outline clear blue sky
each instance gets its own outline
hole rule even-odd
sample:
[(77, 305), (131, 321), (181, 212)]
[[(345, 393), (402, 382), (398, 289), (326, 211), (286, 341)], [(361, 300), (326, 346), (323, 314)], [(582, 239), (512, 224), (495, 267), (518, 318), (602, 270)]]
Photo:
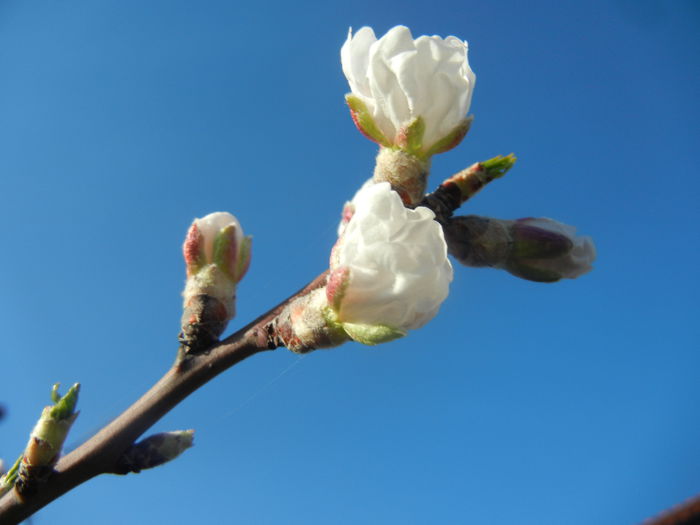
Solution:
[(548, 285), (525, 282), (499, 271), (457, 268), (451, 293), (434, 322), (407, 338), (371, 350), (354, 344), (300, 358), (283, 349), (253, 358), (216, 379), (157, 424), (155, 431), (196, 428), (196, 446), (167, 467), (127, 477), (102, 477), (83, 486), (39, 513), (33, 524), (210, 523), (273, 524), (633, 524), (700, 491), (698, 263), (700, 4), (693, 1), (474, 1), (420, 2), (361, 0), (352, 2), (38, 1), (0, 1), (0, 244), (1, 399), (9, 415), (0, 425), (0, 456), (11, 460), (23, 446), (53, 382), (82, 382), (81, 414), (68, 441), (72, 448), (126, 408), (167, 369), (175, 355), (184, 271), (179, 248), (191, 219), (213, 211), (233, 211), (254, 239), (253, 265), (240, 288), (236, 329), (325, 269), (341, 205), (370, 174), (376, 147), (355, 131), (342, 98), (347, 91), (338, 56), (349, 26), (372, 25), (379, 34), (401, 22), (418, 34), (458, 35), (470, 42), (470, 61), (477, 76), (471, 133), (460, 147), (435, 159), (432, 184), (475, 161), (515, 151), (517, 167), (469, 203), (464, 212), (504, 217), (549, 216), (574, 225), (596, 239), (599, 255), (594, 272), (578, 280)]

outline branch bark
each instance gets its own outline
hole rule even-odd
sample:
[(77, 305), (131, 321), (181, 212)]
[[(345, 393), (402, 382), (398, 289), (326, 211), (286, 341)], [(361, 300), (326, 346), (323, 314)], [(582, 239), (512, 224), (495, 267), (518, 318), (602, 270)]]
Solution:
[(279, 342), (270, 328), (273, 320), (290, 301), (324, 285), (327, 278), (326, 271), (306, 286), (205, 353), (176, 362), (165, 375), (138, 400), (115, 419), (82, 445), (64, 457), (57, 463), (54, 473), (35, 495), (21, 499), (14, 489), (0, 498), (0, 522), (4, 525), (17, 524), (52, 501), (86, 481), (100, 474), (114, 472), (117, 460), (130, 445), (161, 418), (190, 394), (228, 368), (257, 353), (278, 348)]
[(671, 508), (657, 516), (644, 521), (642, 525), (690, 525), (700, 523), (700, 494)]

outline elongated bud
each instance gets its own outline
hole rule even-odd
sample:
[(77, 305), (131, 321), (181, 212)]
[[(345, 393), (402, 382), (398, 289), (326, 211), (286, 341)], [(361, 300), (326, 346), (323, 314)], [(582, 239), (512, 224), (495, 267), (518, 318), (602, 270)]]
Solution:
[(194, 430), (180, 430), (154, 434), (129, 447), (119, 459), (114, 470), (116, 474), (138, 473), (142, 470), (153, 468), (168, 462), (176, 458), (189, 448), (193, 446)]
[(476, 163), (448, 178), (433, 192), (425, 196), (418, 205), (427, 207), (435, 213), (436, 219), (441, 223), (446, 223), (457, 209), (466, 201), (472, 197), (492, 181), (503, 176), (514, 164), (516, 160), (515, 155), (511, 154), (507, 156), (497, 156), (488, 160)]
[(183, 353), (199, 352), (214, 344), (235, 314), (236, 285), (244, 276), (249, 266), (251, 257), (251, 237), (245, 237), (238, 221), (233, 215), (225, 212), (216, 212), (194, 221), (189, 230), (183, 246), (183, 253), (187, 270), (187, 281), (183, 296), (182, 330), (180, 334), (181, 349)]
[(563, 278), (573, 279), (590, 271), (596, 254), (594, 244), (590, 237), (576, 236), (574, 227), (546, 218), (529, 218), (512, 221), (473, 216), (463, 216), (450, 219), (444, 229), (450, 253), (466, 266), (501, 268), (520, 278), (540, 282), (555, 282)]
[(46, 480), (58, 458), (67, 435), (78, 414), (75, 410), (80, 386), (77, 382), (68, 391), (65, 396), (60, 396), (57, 391), (58, 384), (54, 385), (52, 392), (52, 399), (55, 404), (44, 409), (31, 434), (23, 455), (19, 469), (19, 475), (16, 485), (18, 492), (22, 495), (30, 495), (35, 492), (38, 484)]
[(498, 156), (486, 161), (476, 163), (454, 175), (442, 183), (442, 187), (453, 186), (458, 189), (460, 197), (462, 203), (470, 198), (474, 195), (490, 182), (501, 177), (514, 165), (516, 158), (513, 154), (505, 156)]

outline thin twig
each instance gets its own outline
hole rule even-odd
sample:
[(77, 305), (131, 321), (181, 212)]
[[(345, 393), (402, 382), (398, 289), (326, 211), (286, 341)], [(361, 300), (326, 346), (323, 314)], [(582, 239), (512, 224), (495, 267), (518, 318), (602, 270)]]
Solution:
[(22, 499), (14, 489), (0, 498), (0, 524), (5, 525), (17, 524), (60, 496), (86, 481), (98, 475), (114, 471), (116, 461), (133, 442), (187, 396), (228, 368), (257, 353), (276, 348), (277, 342), (268, 327), (285, 305), (295, 298), (324, 285), (327, 277), (326, 271), (302, 289), (228, 338), (212, 347), (208, 352), (175, 363), (161, 379), (137, 401), (119, 416), (82, 445), (60, 460), (55, 467), (55, 471), (34, 496)]
[(700, 494), (683, 502), (671, 508), (657, 516), (644, 521), (642, 525), (691, 525), (700, 523)]

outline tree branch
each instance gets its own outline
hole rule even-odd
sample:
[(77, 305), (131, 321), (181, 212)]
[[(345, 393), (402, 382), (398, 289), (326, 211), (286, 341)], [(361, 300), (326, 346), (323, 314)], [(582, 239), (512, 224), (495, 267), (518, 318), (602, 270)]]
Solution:
[(141, 435), (190, 394), (228, 368), (257, 353), (278, 348), (278, 342), (270, 328), (273, 320), (290, 301), (324, 285), (327, 277), (326, 271), (306, 286), (223, 341), (215, 345), (207, 352), (176, 362), (166, 374), (137, 401), (119, 416), (82, 445), (61, 459), (57, 464), (54, 472), (45, 484), (41, 486), (36, 494), (27, 498), (21, 498), (14, 489), (0, 498), (0, 523), (7, 525), (19, 523), (47, 504), (86, 481), (100, 474), (114, 472), (116, 463), (120, 456)]
[(690, 525), (700, 523), (700, 495), (689, 499), (665, 511), (657, 516), (644, 521), (642, 525)]

